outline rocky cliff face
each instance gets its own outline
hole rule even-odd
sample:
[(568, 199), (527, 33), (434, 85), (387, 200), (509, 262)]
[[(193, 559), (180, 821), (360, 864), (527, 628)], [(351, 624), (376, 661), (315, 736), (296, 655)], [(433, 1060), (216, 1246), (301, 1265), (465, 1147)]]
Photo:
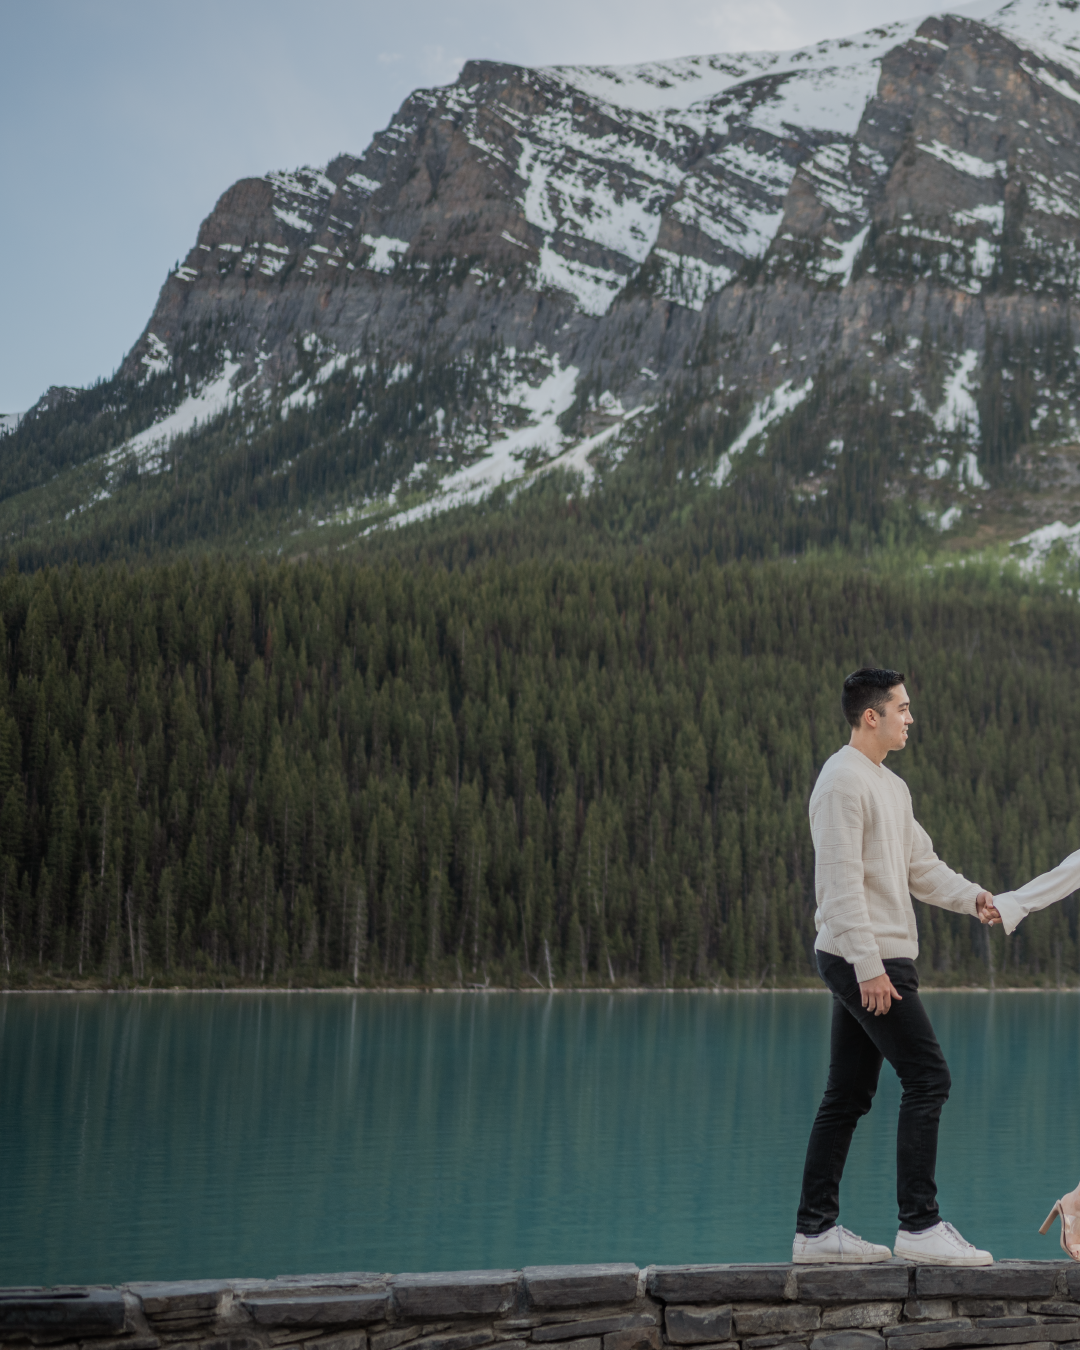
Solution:
[[(183, 263), (170, 277), (122, 372), (133, 384), (156, 378), (165, 401), (154, 425), (110, 450), (108, 464), (162, 470), (170, 441), (241, 401), (252, 421), (341, 404), (342, 427), (370, 424), (396, 382), (412, 400), (406, 426), (384, 425), (382, 447), (363, 452), (392, 467), (348, 509), (413, 518), (554, 462), (590, 475), (619, 461), (662, 407), (709, 427), (701, 482), (727, 488), (800, 406), (807, 421), (785, 468), (796, 496), (827, 494), (871, 406), (894, 421), (886, 480), (947, 525), (993, 502), (993, 476), (1077, 439), (1075, 295), (1080, 282), (1080, 11), (1076, 0), (1010, 0), (783, 54), (702, 57), (629, 68), (528, 68), (470, 62), (452, 87), (416, 92), (361, 156), (236, 184), (222, 196)], [(417, 377), (434, 367), (457, 382), (445, 398)], [(391, 451), (411, 435), (407, 457)]]

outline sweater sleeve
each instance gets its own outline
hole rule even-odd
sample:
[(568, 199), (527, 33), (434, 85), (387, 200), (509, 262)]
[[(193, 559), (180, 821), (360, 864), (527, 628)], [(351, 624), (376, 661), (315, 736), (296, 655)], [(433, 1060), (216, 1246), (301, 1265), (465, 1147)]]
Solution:
[(885, 972), (870, 922), (865, 893), (862, 851), (863, 815), (860, 800), (837, 790), (825, 792), (817, 805), (811, 822), (816, 856), (816, 885), (820, 921), (844, 958), (853, 966), (858, 981), (867, 981)]
[(951, 869), (936, 855), (929, 835), (917, 821), (913, 820), (912, 848), (909, 858), (908, 889), (917, 899), (933, 905), (973, 916), (977, 914), (975, 899), (982, 888)]
[(1018, 889), (995, 896), (994, 903), (1001, 915), (1005, 932), (1011, 934), (1028, 914), (1041, 910), (1059, 901), (1080, 888), (1080, 849), (1070, 855), (1054, 869), (1040, 875)]

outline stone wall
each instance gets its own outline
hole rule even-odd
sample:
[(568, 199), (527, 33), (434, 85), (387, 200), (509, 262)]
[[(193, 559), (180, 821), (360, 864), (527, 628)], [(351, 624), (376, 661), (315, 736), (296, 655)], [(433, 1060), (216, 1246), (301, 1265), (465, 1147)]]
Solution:
[(1080, 1265), (1058, 1262), (1000, 1262), (989, 1268), (916, 1267), (896, 1262), (862, 1267), (769, 1265), (653, 1266), (643, 1270), (624, 1264), (402, 1275), (346, 1274), (243, 1280), (128, 1284), (114, 1288), (0, 1289), (0, 1346), (50, 1345), (65, 1350), (290, 1350), (475, 1350), (490, 1346), (494, 1350), (664, 1350), (950, 1350), (954, 1347), (1026, 1346), (1034, 1350), (1080, 1350)]

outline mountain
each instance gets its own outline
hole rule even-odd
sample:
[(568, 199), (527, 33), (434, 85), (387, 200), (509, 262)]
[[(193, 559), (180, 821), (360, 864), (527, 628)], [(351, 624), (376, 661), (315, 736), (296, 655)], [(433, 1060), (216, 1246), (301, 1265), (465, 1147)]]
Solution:
[(361, 156), (235, 183), (220, 199), (183, 263), (168, 275), (149, 323), (112, 379), (85, 391), (52, 390), (0, 442), (0, 532), (22, 558), (105, 555), (212, 541), (277, 547), (347, 542), (478, 502), (491, 514), (551, 509), (570, 492), (633, 531), (661, 496), (664, 519), (693, 520), (707, 546), (735, 553), (941, 532), (964, 544), (1014, 539), (1080, 514), (1076, 293), (1080, 287), (1080, 6), (1076, 0), (1017, 0), (979, 5), (785, 53), (722, 54), (627, 67), (524, 67), (470, 61), (452, 86), (415, 92)]

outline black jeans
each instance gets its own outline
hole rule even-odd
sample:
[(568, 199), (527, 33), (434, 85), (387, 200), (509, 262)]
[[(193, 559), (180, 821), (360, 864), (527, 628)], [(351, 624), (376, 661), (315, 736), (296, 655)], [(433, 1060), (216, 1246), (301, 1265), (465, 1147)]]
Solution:
[(861, 1006), (859, 985), (853, 966), (838, 956), (817, 952), (819, 973), (833, 994), (830, 1067), (826, 1090), (809, 1139), (797, 1221), (797, 1233), (808, 1236), (820, 1234), (835, 1224), (839, 1214), (839, 1186), (856, 1123), (871, 1108), (883, 1059), (889, 1060), (903, 1086), (897, 1136), (897, 1193), (900, 1229), (913, 1232), (930, 1227), (939, 1220), (935, 1175), (939, 1118), (951, 1086), (949, 1070), (918, 992), (918, 978), (913, 960), (885, 959), (884, 968), (903, 1000), (893, 1002), (887, 1015), (875, 1016)]

